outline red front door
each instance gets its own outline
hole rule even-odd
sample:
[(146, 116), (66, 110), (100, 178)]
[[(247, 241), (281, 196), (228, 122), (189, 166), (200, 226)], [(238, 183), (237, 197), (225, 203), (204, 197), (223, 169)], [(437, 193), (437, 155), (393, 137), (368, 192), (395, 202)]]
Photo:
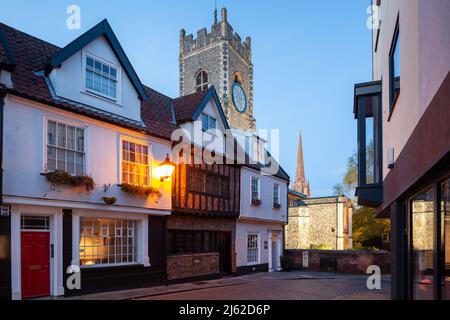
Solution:
[(46, 296), (50, 296), (50, 234), (47, 232), (21, 232), (21, 272), (22, 294), (22, 298), (33, 298)]

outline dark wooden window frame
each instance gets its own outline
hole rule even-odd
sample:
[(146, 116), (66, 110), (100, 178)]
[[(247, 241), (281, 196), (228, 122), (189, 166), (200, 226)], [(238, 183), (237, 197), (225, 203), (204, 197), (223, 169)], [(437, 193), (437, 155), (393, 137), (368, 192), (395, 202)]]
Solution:
[[(209, 196), (224, 199), (229, 199), (230, 195), (229, 189), (230, 187), (229, 181), (229, 177), (216, 173), (206, 170), (192, 167), (188, 169), (188, 182), (189, 192), (193, 193), (193, 194)], [(204, 178), (202, 189), (205, 191), (199, 190), (200, 180), (200, 175)], [(217, 190), (207, 190), (209, 189), (213, 189), (217, 188)], [(214, 180), (218, 180), (218, 182)]]
[(174, 229), (168, 231), (168, 256), (195, 254), (214, 253), (219, 252), (219, 238), (222, 231), (210, 230), (184, 230)]
[(400, 77), (395, 77), (395, 54), (396, 50), (401, 50), (398, 46), (400, 38), (399, 14), (397, 17), (396, 24), (389, 54), (389, 116), (388, 121), (390, 121), (392, 115), (399, 97), (400, 95)]

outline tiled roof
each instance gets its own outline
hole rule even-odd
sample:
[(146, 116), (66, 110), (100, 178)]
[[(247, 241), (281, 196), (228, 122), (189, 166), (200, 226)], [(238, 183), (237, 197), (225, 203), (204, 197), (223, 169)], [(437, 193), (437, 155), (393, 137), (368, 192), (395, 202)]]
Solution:
[(5, 68), (11, 69), (15, 64), (15, 60), (13, 56), (8, 42), (6, 37), (2, 31), (0, 29), (0, 67)]
[(183, 123), (187, 122), (192, 121), (193, 117), (199, 106), (207, 95), (209, 90), (199, 92), (195, 93), (175, 99), (173, 100), (173, 104), (175, 108), (175, 112), (176, 118), (178, 123)]
[[(16, 66), (12, 74), (12, 78), (14, 89), (9, 91), (9, 93), (45, 104), (118, 125), (150, 134), (165, 139), (170, 139), (173, 130), (177, 127), (173, 120), (173, 113), (171, 109), (172, 99), (148, 87), (143, 86), (145, 91), (148, 96), (148, 100), (141, 103), (141, 116), (144, 123), (140, 123), (103, 111), (92, 106), (88, 106), (72, 101), (59, 98), (54, 95), (42, 72), (47, 66), (50, 60), (61, 48), (10, 27), (4, 24), (0, 23), (0, 32), (3, 33), (6, 40), (16, 61)], [(0, 62), (7, 57), (3, 50), (0, 50)]]

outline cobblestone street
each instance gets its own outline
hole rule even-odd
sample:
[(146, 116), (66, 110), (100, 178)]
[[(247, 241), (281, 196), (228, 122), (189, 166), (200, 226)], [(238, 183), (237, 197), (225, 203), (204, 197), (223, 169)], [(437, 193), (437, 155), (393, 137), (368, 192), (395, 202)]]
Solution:
[[(363, 275), (346, 275), (323, 273), (313, 273), (293, 272), (291, 273), (267, 273), (251, 275), (237, 278), (224, 279), (197, 283), (193, 283), (188, 291), (183, 291), (140, 298), (140, 300), (390, 300), (390, 277), (385, 275), (382, 279), (382, 289), (378, 291), (369, 291), (366, 286), (367, 277)], [(201, 288), (195, 289), (196, 285)]]

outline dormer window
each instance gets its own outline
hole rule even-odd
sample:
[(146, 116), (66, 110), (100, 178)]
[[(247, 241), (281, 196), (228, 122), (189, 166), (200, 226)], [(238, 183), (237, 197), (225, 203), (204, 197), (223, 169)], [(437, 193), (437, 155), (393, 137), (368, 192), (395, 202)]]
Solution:
[(118, 67), (112, 65), (99, 60), (90, 56), (86, 56), (86, 64), (85, 83), (85, 87), (87, 92), (95, 94), (111, 100), (118, 101), (118, 77), (119, 71)]
[(207, 72), (202, 70), (203, 71), (198, 72), (197, 76), (196, 77), (196, 92), (199, 92), (208, 90), (208, 74)]
[(202, 114), (202, 130), (205, 132), (209, 130), (213, 130), (217, 128), (217, 120), (214, 118), (206, 114)]

